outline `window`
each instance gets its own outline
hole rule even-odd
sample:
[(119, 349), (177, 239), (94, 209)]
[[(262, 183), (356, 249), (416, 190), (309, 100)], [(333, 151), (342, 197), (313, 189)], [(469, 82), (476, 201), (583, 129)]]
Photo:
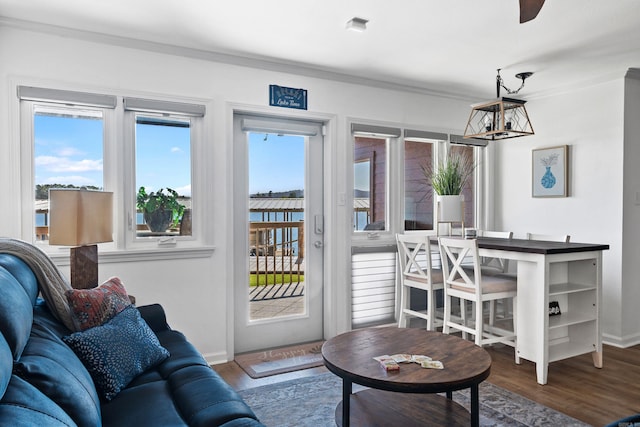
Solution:
[(199, 139), (201, 123), (206, 108), (202, 105), (125, 97), (123, 101), (126, 121), (131, 130), (135, 173), (135, 178), (130, 185), (132, 206), (129, 222), (135, 225), (135, 242), (151, 241), (166, 242), (174, 244), (176, 240), (165, 240), (172, 237), (179, 238), (192, 236), (194, 220), (193, 210), (192, 178), (194, 161), (197, 157), (194, 152), (194, 147)]
[(354, 211), (353, 226), (355, 231), (363, 230), (371, 221), (370, 211), (371, 201), (371, 191), (373, 180), (373, 167), (371, 158), (363, 158), (358, 160), (354, 161)]
[(42, 104), (35, 104), (33, 111), (33, 136), (35, 191), (35, 236), (37, 241), (47, 242), (49, 234), (49, 188), (85, 188), (93, 190), (104, 190), (103, 167), (103, 113), (99, 110), (75, 107), (65, 107)]
[(362, 231), (387, 230), (388, 206), (387, 188), (388, 184), (388, 149), (389, 139), (400, 136), (400, 129), (378, 126), (357, 124), (353, 123), (352, 128), (354, 147), (353, 161), (354, 165), (354, 186), (353, 230), (357, 232)]
[(405, 230), (433, 230), (434, 214), (433, 191), (430, 183), (425, 174), (425, 169), (433, 167), (435, 149), (434, 142), (418, 141), (405, 139), (404, 146), (404, 212)]
[(356, 136), (354, 142), (354, 231), (371, 230), (385, 230), (386, 206), (385, 188), (386, 184), (386, 139), (371, 137)]
[(469, 159), (475, 170), (463, 191), (465, 202), (465, 227), (476, 227), (478, 223), (477, 215), (480, 211), (478, 193), (482, 190), (479, 179), (482, 175), (483, 166), (478, 163), (478, 159), (482, 158), (481, 149), (486, 145), (486, 141), (468, 141), (457, 135), (408, 128), (404, 129), (391, 127), (352, 123), (351, 128), (353, 136), (353, 204), (352, 224), (354, 232), (371, 231), (367, 236), (372, 239), (380, 236), (375, 231), (399, 232), (403, 230), (434, 230), (435, 212), (435, 196), (430, 182), (426, 176), (425, 169), (436, 168), (439, 161), (443, 161), (448, 153), (460, 155)]
[[(137, 207), (136, 214), (136, 233), (138, 237), (177, 235), (190, 236), (192, 233), (190, 221), (191, 213), (191, 126), (189, 118), (165, 117), (158, 117), (148, 114), (136, 114), (135, 139), (136, 178), (135, 182)], [(169, 203), (165, 210), (153, 209), (160, 196)]]
[(17, 86), (17, 95), (21, 102), (21, 156), (23, 160), (22, 190), (24, 199), (31, 202), (22, 204), (24, 210), (23, 237), (28, 240), (34, 240), (44, 247), (48, 245), (49, 233), (49, 213), (48, 190), (52, 188), (85, 188), (99, 190), (107, 188), (104, 169), (105, 138), (107, 125), (110, 115), (116, 104), (116, 100), (114, 96), (23, 86)]
[(434, 218), (435, 198), (431, 183), (427, 176), (427, 171), (436, 168), (436, 162), (442, 157), (437, 154), (447, 148), (448, 134), (412, 129), (404, 129), (404, 230), (434, 230)]
[[(463, 189), (464, 203), (465, 207), (464, 214), (464, 224), (466, 228), (472, 228), (476, 227), (476, 188), (477, 190), (476, 179), (477, 173), (473, 173)], [(470, 164), (476, 165), (476, 170), (478, 167), (477, 163), (475, 160), (475, 150), (473, 146), (469, 146), (452, 144), (450, 147), (452, 154), (457, 154), (469, 160)]]
[[(84, 188), (114, 192), (114, 206), (122, 209), (123, 215), (114, 215), (114, 238), (117, 247), (124, 248), (133, 243), (145, 245), (175, 244), (179, 239), (195, 242), (192, 213), (193, 205), (192, 188), (194, 172), (203, 149), (203, 127), (204, 105), (124, 97), (122, 105), (117, 103), (117, 96), (24, 86), (17, 86), (17, 94), (20, 101), (21, 121), (21, 168), (23, 222), (22, 231), (23, 239), (34, 241), (46, 248), (49, 241), (49, 213), (48, 192), (50, 188)], [(161, 188), (176, 196), (169, 224), (158, 231), (150, 230), (142, 212), (137, 212), (137, 195), (142, 186), (146, 194), (157, 193)], [(118, 129), (116, 123), (121, 123), (124, 129)]]

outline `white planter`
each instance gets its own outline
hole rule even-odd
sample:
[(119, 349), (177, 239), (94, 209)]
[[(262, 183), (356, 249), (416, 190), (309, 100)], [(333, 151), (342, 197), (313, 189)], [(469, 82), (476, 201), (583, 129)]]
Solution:
[(437, 207), (437, 222), (462, 222), (464, 217), (463, 206), (464, 195), (442, 195), (444, 196), (436, 195)]

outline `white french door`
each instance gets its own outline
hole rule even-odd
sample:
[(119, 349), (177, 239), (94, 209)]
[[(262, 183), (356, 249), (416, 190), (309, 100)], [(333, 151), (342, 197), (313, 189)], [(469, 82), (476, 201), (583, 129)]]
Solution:
[(237, 353), (317, 340), (323, 337), (323, 174), (323, 147), (322, 124), (303, 120), (236, 114), (234, 118), (234, 307), (234, 348)]

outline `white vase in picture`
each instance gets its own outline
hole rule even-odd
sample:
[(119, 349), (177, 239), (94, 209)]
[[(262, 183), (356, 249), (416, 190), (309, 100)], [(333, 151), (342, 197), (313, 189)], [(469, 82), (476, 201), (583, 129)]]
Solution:
[(437, 195), (436, 199), (438, 212), (438, 222), (462, 222), (463, 218), (463, 205), (464, 195)]

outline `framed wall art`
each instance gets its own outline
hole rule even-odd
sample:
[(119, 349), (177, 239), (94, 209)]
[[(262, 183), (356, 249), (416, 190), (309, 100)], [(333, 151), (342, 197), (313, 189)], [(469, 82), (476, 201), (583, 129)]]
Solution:
[(532, 197), (568, 197), (568, 145), (551, 147), (532, 150)]

